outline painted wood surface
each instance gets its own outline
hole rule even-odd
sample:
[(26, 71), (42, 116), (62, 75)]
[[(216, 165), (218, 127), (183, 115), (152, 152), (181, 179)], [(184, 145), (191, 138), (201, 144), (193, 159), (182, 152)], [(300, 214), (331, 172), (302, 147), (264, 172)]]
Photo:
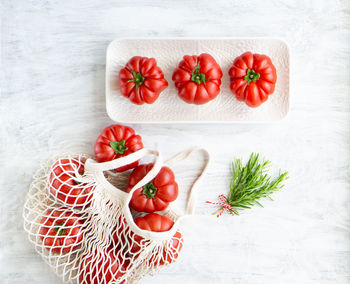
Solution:
[[(140, 283), (240, 283), (248, 284), (313, 283), (321, 284), (350, 283), (349, 129), (350, 99), (350, 1), (260, 1), (256, 0), (240, 1), (170, 1), (115, 1), (79, 0), (75, 1), (1, 0), (1, 35), (0, 160), (2, 167), (0, 174), (0, 283), (61, 283), (35, 252), (22, 228), (22, 207), (31, 178), (39, 163), (54, 154), (73, 151), (93, 154), (93, 143), (102, 128), (112, 123), (105, 112), (105, 53), (108, 43), (118, 37), (189, 37), (193, 36), (280, 37), (289, 43), (291, 56), (291, 111), (287, 118), (280, 122), (268, 124), (169, 124), (131, 125), (143, 138), (147, 147), (158, 149), (167, 157), (198, 144), (209, 149), (212, 155), (212, 162), (207, 176), (202, 184), (196, 216), (184, 224), (185, 246), (180, 261), (155, 276), (143, 279)], [(205, 204), (206, 200), (216, 201), (218, 195), (227, 192), (230, 178), (230, 163), (234, 157), (247, 158), (253, 150), (273, 161), (273, 170), (280, 168), (289, 170), (290, 176), (286, 189), (274, 195), (275, 202), (264, 201), (264, 208), (256, 208), (238, 216), (222, 216), (219, 220), (210, 214), (215, 208)], [(198, 171), (201, 161), (197, 159), (177, 169), (184, 189)]]

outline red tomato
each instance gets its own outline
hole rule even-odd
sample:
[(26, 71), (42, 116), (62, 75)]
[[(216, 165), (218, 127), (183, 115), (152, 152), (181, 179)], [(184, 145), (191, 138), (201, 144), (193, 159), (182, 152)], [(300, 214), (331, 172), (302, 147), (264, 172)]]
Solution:
[[(157, 213), (146, 214), (144, 217), (138, 217), (135, 221), (136, 225), (141, 229), (155, 232), (162, 232), (167, 231), (171, 229), (174, 223), (169, 217), (157, 214)], [(183, 245), (183, 241), (182, 236), (180, 232), (176, 232), (172, 238), (169, 242), (167, 248), (164, 249), (162, 254), (156, 256), (151, 258), (148, 262), (156, 263), (162, 265), (171, 263), (178, 258), (178, 257)], [(129, 242), (133, 239), (131, 251), (132, 253), (137, 254), (141, 249), (141, 245), (144, 239), (137, 235), (133, 235)]]
[(58, 199), (62, 201), (67, 205), (74, 206), (82, 206), (86, 203), (90, 201), (92, 193), (94, 187), (87, 184), (79, 182), (79, 175), (84, 175), (84, 161), (77, 158), (62, 158), (57, 161), (51, 168), (50, 180), (50, 190), (53, 195)]
[(126, 236), (126, 232), (127, 224), (126, 220), (124, 216), (120, 216), (119, 215), (117, 224), (112, 234), (113, 244), (112, 242), (111, 247), (113, 247), (125, 242)]
[[(140, 188), (135, 191), (130, 202), (130, 207), (137, 211), (151, 213), (157, 211), (161, 211), (167, 208), (170, 202), (176, 200), (178, 193), (178, 186), (175, 180), (174, 174), (170, 168), (166, 167), (162, 167), (160, 171), (152, 181)], [(126, 190), (128, 192), (152, 169), (153, 165), (152, 163), (150, 164), (144, 164), (137, 167), (132, 172), (129, 177), (128, 186)]]
[(164, 75), (161, 69), (157, 65), (155, 58), (151, 58), (135, 56), (129, 60), (124, 68), (122, 68), (119, 74), (119, 85), (121, 94), (125, 97), (129, 98), (134, 104), (141, 105), (145, 103), (149, 104), (153, 104), (157, 99), (162, 91), (168, 86), (168, 82), (164, 79)]
[(83, 223), (80, 215), (69, 212), (62, 210), (48, 210), (45, 214), (40, 223), (40, 229), (39, 234), (44, 246), (46, 249), (55, 253), (67, 253), (72, 251), (78, 247), (82, 241), (83, 237), (82, 227)]
[(245, 101), (246, 104), (251, 107), (257, 107), (267, 100), (269, 95), (270, 95), (274, 92), (277, 79), (276, 69), (271, 60), (267, 55), (253, 54), (250, 52), (246, 52), (234, 60), (233, 65), (229, 70), (230, 82), (231, 80), (230, 86), (231, 90), (239, 101)]
[(171, 79), (175, 82), (175, 86), (178, 90), (178, 94), (181, 99), (190, 104), (202, 105), (216, 98), (220, 91), (221, 79), (223, 74), (221, 68), (212, 56), (204, 53), (198, 56), (194, 55), (193, 56), (185, 55), (179, 65), (175, 70)]
[[(104, 129), (96, 141), (94, 149), (96, 158), (98, 162), (105, 162), (110, 161), (116, 159), (120, 157), (126, 156), (143, 148), (141, 136), (135, 134), (135, 132), (132, 128), (125, 126), (115, 124), (108, 127)], [(138, 160), (128, 165), (123, 166), (114, 170), (118, 172), (122, 172), (135, 167), (138, 165)]]
[(126, 272), (129, 262), (127, 261), (122, 262), (116, 255), (116, 253), (112, 250), (108, 250), (106, 254), (102, 254), (97, 252), (91, 255), (87, 255), (83, 256), (79, 269), (79, 284), (105, 284), (113, 282), (114, 283), (125, 283), (125, 280), (120, 282), (118, 279), (123, 276)]

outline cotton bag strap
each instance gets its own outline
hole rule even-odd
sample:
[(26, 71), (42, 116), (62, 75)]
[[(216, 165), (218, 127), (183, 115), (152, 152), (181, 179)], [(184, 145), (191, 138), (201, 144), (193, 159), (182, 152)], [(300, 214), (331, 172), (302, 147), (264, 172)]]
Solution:
[(102, 172), (115, 169), (132, 163), (139, 160), (147, 155), (153, 155), (159, 157), (159, 152), (154, 150), (152, 150), (145, 148), (140, 149), (142, 150), (137, 151), (126, 156), (120, 157), (116, 159), (106, 162), (99, 163), (93, 160), (94, 159), (89, 159), (86, 161), (86, 165), (87, 169), (92, 171), (93, 172)]
[[(124, 203), (123, 210), (124, 215), (132, 231), (141, 236), (149, 239), (160, 240), (169, 239), (177, 232), (178, 224), (182, 218), (190, 215), (194, 212), (198, 189), (198, 183), (204, 175), (209, 164), (209, 153), (204, 149), (196, 148), (181, 152), (170, 159), (166, 162), (166, 165), (172, 166), (188, 158), (194, 151), (201, 151), (206, 159), (204, 168), (189, 190), (186, 210), (185, 214), (181, 214), (181, 217), (176, 220), (171, 230), (164, 232), (153, 232), (141, 229), (135, 224), (129, 207), (129, 203), (133, 194), (136, 190), (154, 179), (160, 170), (163, 164), (162, 159), (158, 151), (143, 148), (143, 149), (128, 155), (108, 162), (98, 163), (92, 159), (88, 159), (85, 164), (86, 170), (89, 172), (94, 174), (101, 185), (102, 183), (106, 189), (109, 189), (110, 194), (118, 195), (118, 197), (123, 199)], [(124, 192), (114, 186), (108, 182), (103, 173), (105, 171), (111, 170), (137, 161), (147, 155), (151, 155), (155, 156), (153, 168), (147, 173), (145, 177), (136, 184), (129, 193)], [(177, 212), (176, 208), (168, 206), (172, 209)]]
[[(180, 217), (175, 221), (173, 227), (169, 231), (163, 232), (154, 232), (143, 230), (136, 226), (132, 219), (132, 224), (129, 224), (134, 232), (139, 235), (145, 238), (150, 239), (162, 241), (163, 240), (168, 240), (173, 237), (177, 230), (181, 221), (185, 218), (191, 216), (194, 212), (195, 207), (199, 188), (199, 183), (205, 174), (209, 165), (210, 160), (210, 156), (207, 150), (200, 148), (195, 148), (181, 152), (165, 162), (165, 165), (170, 167), (175, 165), (182, 161), (186, 160), (192, 153), (197, 152), (201, 152), (203, 155), (205, 160), (204, 162), (204, 166), (199, 176), (196, 178), (188, 192), (188, 198), (185, 213), (179, 213)], [(179, 212), (179, 210), (171, 204), (170, 204), (168, 208), (163, 211), (164, 212), (172, 211)], [(140, 188), (137, 184), (133, 189)], [(131, 216), (128, 206), (126, 209)]]
[(201, 173), (193, 183), (190, 189), (189, 188), (188, 199), (186, 209), (186, 215), (192, 215), (194, 212), (196, 204), (198, 193), (199, 188), (198, 185), (201, 179), (202, 179), (206, 172), (210, 162), (210, 156), (207, 150), (202, 148), (194, 148), (189, 150), (181, 152), (165, 162), (165, 164), (171, 167), (188, 158), (192, 153), (197, 152), (202, 152), (205, 159), (204, 166)]
[(160, 170), (162, 165), (162, 159), (158, 151), (143, 148), (143, 149), (125, 156), (115, 159), (111, 161), (100, 163), (92, 159), (88, 159), (85, 164), (85, 168), (88, 173), (93, 175), (97, 179), (98, 183), (104, 186), (108, 190), (110, 194), (125, 201), (127, 198), (129, 201), (132, 195), (123, 191), (117, 188), (113, 185), (105, 178), (104, 173), (105, 171), (109, 171), (135, 162), (148, 155), (155, 156), (155, 160), (154, 165), (150, 172), (148, 172), (146, 176), (136, 184), (135, 190), (140, 187), (149, 182), (155, 177)]

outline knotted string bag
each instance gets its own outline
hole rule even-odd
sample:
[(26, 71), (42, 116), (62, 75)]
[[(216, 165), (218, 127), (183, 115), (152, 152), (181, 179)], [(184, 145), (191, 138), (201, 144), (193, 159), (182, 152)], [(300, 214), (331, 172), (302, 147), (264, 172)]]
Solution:
[[(209, 153), (203, 149), (194, 149), (182, 152), (166, 162), (165, 166), (172, 166), (185, 159), (195, 151), (201, 152), (205, 158), (205, 165), (202, 171), (188, 192), (186, 212), (182, 212), (172, 203), (163, 211), (156, 213), (169, 217), (174, 223), (169, 231), (161, 232), (154, 232), (140, 229), (134, 222), (134, 218), (145, 214), (130, 211), (129, 203), (135, 190), (152, 181), (163, 166), (162, 158), (157, 151), (142, 149), (134, 153), (108, 162), (99, 163), (85, 155), (67, 155), (55, 158), (42, 165), (35, 174), (26, 199), (23, 212), (24, 227), (37, 251), (45, 261), (65, 283), (134, 283), (144, 276), (155, 274), (159, 269), (176, 261), (183, 245), (183, 237), (180, 231), (181, 220), (191, 215), (194, 211), (199, 181), (206, 171), (209, 161)], [(112, 170), (142, 159), (150, 155), (154, 160), (153, 168), (128, 193), (120, 189), (114, 181), (117, 174)]]

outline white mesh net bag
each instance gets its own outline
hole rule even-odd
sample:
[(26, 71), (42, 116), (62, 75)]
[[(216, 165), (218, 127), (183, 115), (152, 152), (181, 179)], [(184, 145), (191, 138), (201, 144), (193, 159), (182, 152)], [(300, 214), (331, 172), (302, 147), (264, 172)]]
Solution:
[[(86, 155), (67, 155), (50, 160), (37, 171), (29, 190), (23, 211), (24, 227), (37, 251), (63, 281), (67, 283), (133, 283), (148, 274), (154, 274), (158, 269), (174, 262), (178, 257), (183, 245), (183, 237), (179, 228), (180, 223), (183, 218), (192, 214), (195, 206), (197, 183), (205, 172), (209, 161), (209, 154), (203, 149), (196, 149), (183, 152), (168, 161), (165, 165), (170, 166), (186, 158), (194, 151), (200, 150), (206, 158), (206, 164), (199, 176), (195, 181), (189, 191), (186, 212), (183, 213), (171, 204), (156, 216), (148, 217), (141, 213), (132, 212), (129, 207), (129, 203), (135, 190), (145, 185), (153, 180), (162, 167), (162, 160), (158, 152), (146, 149), (142, 149), (127, 156), (103, 163), (98, 163)], [(154, 160), (153, 168), (127, 193), (119, 189), (113, 181), (115, 174), (112, 170), (139, 160), (146, 156), (153, 156)], [(142, 221), (153, 226), (155, 221), (159, 224), (168, 224), (171, 228), (167, 231), (159, 232), (141, 229), (135, 224), (134, 217), (142, 216)]]

